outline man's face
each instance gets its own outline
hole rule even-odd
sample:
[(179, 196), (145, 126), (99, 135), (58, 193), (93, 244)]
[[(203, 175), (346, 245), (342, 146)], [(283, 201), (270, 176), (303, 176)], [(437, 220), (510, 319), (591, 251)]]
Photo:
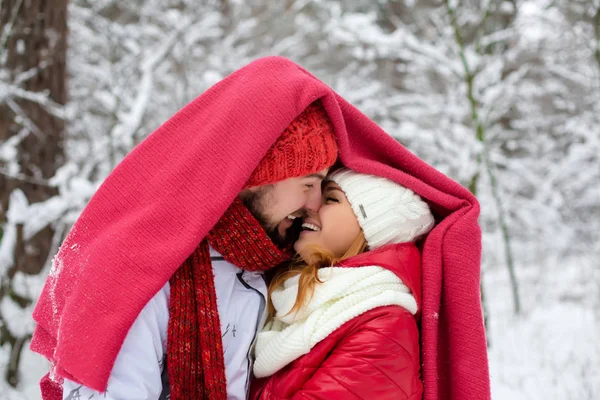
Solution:
[(321, 183), (328, 173), (328, 168), (319, 172), (301, 177), (290, 178), (273, 184), (246, 189), (240, 193), (240, 197), (251, 212), (260, 223), (274, 243), (281, 248), (286, 247), (297, 239), (301, 229), (301, 219), (308, 210), (317, 213), (321, 205)]

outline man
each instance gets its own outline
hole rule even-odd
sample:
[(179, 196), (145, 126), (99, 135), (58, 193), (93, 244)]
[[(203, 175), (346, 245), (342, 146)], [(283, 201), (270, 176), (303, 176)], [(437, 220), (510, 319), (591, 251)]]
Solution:
[[(213, 398), (226, 394), (229, 399), (247, 399), (251, 367), (250, 348), (261, 325), (266, 303), (266, 285), (262, 277), (262, 271), (275, 266), (291, 256), (287, 253), (300, 231), (301, 218), (306, 210), (317, 212), (321, 203), (321, 183), (337, 156), (337, 149), (331, 124), (322, 106), (316, 101), (294, 119), (263, 158), (238, 196), (210, 233), (208, 252), (200, 246), (169, 281), (144, 307), (129, 330), (112, 368), (106, 389), (103, 394), (75, 380), (63, 379), (63, 394), (68, 398), (88, 398), (95, 395), (113, 399), (169, 398), (172, 392), (179, 398), (195, 398), (201, 395)], [(208, 360), (185, 357), (192, 352), (206, 352), (214, 349), (213, 359)], [(186, 325), (198, 308), (216, 318), (197, 315), (197, 324)], [(211, 382), (202, 375), (215, 368), (224, 368), (224, 374), (213, 371), (216, 376)], [(213, 331), (203, 331), (206, 325), (219, 323), (220, 329), (216, 338)], [(217, 295), (205, 297), (196, 295), (194, 291), (213, 292)], [(109, 180), (96, 196), (101, 196), (112, 185)], [(207, 344), (194, 342), (193, 336), (211, 342)], [(203, 380), (212, 386), (204, 389), (199, 383)], [(179, 374), (179, 370), (194, 370), (198, 372)], [(86, 212), (98, 205), (92, 201)], [(127, 173), (122, 167), (114, 175)], [(128, 162), (138, 154), (134, 151), (130, 157)], [(212, 268), (203, 272), (205, 264)], [(212, 285), (205, 281), (214, 278)], [(209, 255), (211, 260), (202, 260)]]
[[(34, 313), (37, 326), (30, 347), (50, 359), (53, 369), (42, 385), (46, 393), (61, 396), (55, 385), (63, 378), (92, 389), (111, 395), (110, 383), (134, 326), (154, 297), (162, 295), (161, 308), (168, 306), (166, 367), (171, 399), (224, 399), (235, 394), (230, 382), (246, 382), (247, 358), (232, 356), (232, 352), (245, 354), (248, 344), (229, 346), (225, 343), (230, 334), (231, 344), (241, 338), (238, 324), (231, 324), (223, 307), (217, 270), (226, 269), (210, 258), (222, 256), (234, 272), (265, 269), (286, 258), (269, 239), (240, 199), (271, 218), (264, 226), (285, 249), (289, 228), (305, 208), (316, 207), (307, 202), (285, 209), (272, 200), (285, 192), (278, 190), (287, 178), (322, 174), (333, 161), (320, 163), (323, 144), (302, 146), (303, 157), (286, 150), (278, 157), (296, 173), (280, 174), (281, 168), (259, 168), (259, 164), (272, 166), (268, 152), (275, 142), (287, 142), (282, 132), (313, 103), (319, 100), (333, 128), (342, 164), (359, 172), (385, 177), (413, 190), (428, 202), (438, 222), (422, 244), (422, 291), (421, 346), (425, 400), (446, 399), (490, 399), (485, 335), (479, 293), (481, 237), (478, 224), (479, 204), (468, 191), (413, 155), (362, 113), (301, 67), (281, 57), (268, 57), (256, 61), (230, 75), (190, 103), (145, 140), (111, 174), (88, 205), (62, 245)], [(163, 337), (154, 338), (142, 347), (160, 354)], [(143, 369), (148, 363), (131, 357), (127, 367)], [(252, 288), (250, 273), (241, 272), (241, 279)], [(123, 398), (155, 398), (156, 394), (144, 393)], [(336, 369), (352, 371), (354, 364), (336, 365)], [(260, 311), (246, 317), (256, 324)], [(318, 390), (313, 390), (305, 396), (319, 399)], [(227, 368), (232, 359), (238, 360), (238, 367)], [(239, 314), (256, 310), (257, 302)], [(281, 181), (268, 190), (264, 185)], [(167, 283), (171, 286), (168, 297), (164, 289)], [(257, 331), (252, 328), (245, 341)]]

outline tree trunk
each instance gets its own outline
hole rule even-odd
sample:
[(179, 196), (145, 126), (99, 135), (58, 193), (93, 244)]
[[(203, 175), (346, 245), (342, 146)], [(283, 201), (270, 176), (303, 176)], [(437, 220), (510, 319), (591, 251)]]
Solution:
[[(10, 90), (0, 99), (0, 145), (6, 143), (9, 139), (16, 140), (16, 153), (13, 165), (18, 165), (18, 171), (8, 168), (6, 164), (0, 162), (0, 222), (5, 223), (10, 193), (17, 188), (24, 192), (30, 204), (43, 201), (57, 194), (56, 189), (46, 184), (64, 162), (63, 141), (64, 121), (57, 112), (66, 101), (66, 74), (67, 0), (1, 0), (0, 15), (0, 71)], [(41, 271), (48, 257), (53, 237), (53, 227), (47, 226), (24, 243), (21, 234), (21, 243), (14, 247), (15, 263), (0, 279), (0, 301), (6, 295), (22, 306), (35, 299), (24, 299), (12, 291), (12, 277), (18, 272), (37, 274)], [(18, 362), (25, 338), (14, 337), (6, 328), (0, 332), (0, 343), (10, 343), (12, 355), (8, 361), (6, 378), (11, 385), (16, 386), (18, 382)], [(0, 326), (3, 321), (0, 313)]]
[(595, 58), (598, 64), (599, 70), (600, 68), (600, 4), (596, 10), (595, 15), (593, 21), (595, 36), (595, 41), (594, 52)]

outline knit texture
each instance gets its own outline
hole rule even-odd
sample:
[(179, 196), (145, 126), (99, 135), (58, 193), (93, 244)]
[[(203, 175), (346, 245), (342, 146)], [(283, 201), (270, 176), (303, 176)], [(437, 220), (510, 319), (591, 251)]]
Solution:
[(257, 165), (287, 126), (309, 105), (319, 98), (335, 131), (341, 162), (350, 169), (386, 178), (409, 188), (427, 201), (438, 222), (425, 239), (422, 248), (422, 302), (421, 341), (425, 400), (450, 399), (490, 399), (486, 344), (480, 297), (481, 232), (478, 224), (479, 204), (470, 192), (418, 158), (330, 88), (293, 62), (281, 57), (265, 57), (235, 72), (200, 95), (140, 143), (115, 169), (97, 191), (67, 236), (58, 253), (33, 314), (37, 324), (30, 347), (52, 361), (54, 380), (66, 377), (101, 392), (105, 389), (113, 364), (130, 327), (145, 305), (166, 283), (217, 222), (249, 179)]
[(343, 168), (330, 175), (328, 179), (338, 184), (345, 194), (355, 214), (370, 249), (375, 249), (388, 244), (402, 243), (414, 241), (430, 231), (434, 224), (434, 218), (425, 202), (411, 190), (388, 179), (360, 173)]
[(323, 283), (316, 285), (313, 295), (307, 303), (296, 313), (289, 313), (297, 299), (299, 275), (290, 278), (274, 291), (271, 298), (276, 312), (275, 316), (258, 335), (255, 350), (254, 375), (259, 378), (271, 375), (301, 356), (308, 353), (313, 347), (347, 322), (368, 311), (381, 306), (394, 305), (402, 306), (413, 314), (417, 312), (417, 304), (409, 290), (394, 273), (378, 266), (366, 266), (357, 268), (345, 268), (335, 267), (323, 268), (318, 271), (319, 278)]
[(261, 186), (289, 178), (303, 176), (318, 172), (333, 165), (337, 158), (337, 148), (332, 125), (322, 105), (317, 101), (308, 106), (301, 114), (296, 117), (284, 131), (273, 146), (269, 150), (253, 173), (245, 187)]
[(289, 255), (282, 252), (273, 244), (258, 222), (244, 206), (240, 200), (236, 199), (211, 231), (208, 236), (176, 272), (170, 280), (171, 292), (170, 298), (167, 361), (171, 400), (189, 399), (224, 400), (227, 396), (225, 370), (219, 317), (212, 268), (209, 251), (209, 243), (230, 263), (249, 271), (264, 271), (289, 259)]

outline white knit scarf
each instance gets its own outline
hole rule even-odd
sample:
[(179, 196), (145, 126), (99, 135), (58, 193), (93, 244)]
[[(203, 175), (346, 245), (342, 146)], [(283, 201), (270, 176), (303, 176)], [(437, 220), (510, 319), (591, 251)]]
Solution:
[(267, 323), (263, 330), (257, 336), (255, 352), (254, 374), (259, 378), (271, 375), (299, 357), (308, 353), (318, 343), (345, 323), (365, 312), (378, 307), (390, 305), (400, 305), (413, 314), (417, 312), (417, 304), (410, 291), (394, 273), (378, 266), (366, 266), (356, 268), (334, 267), (320, 269), (318, 273), (319, 278), (323, 283), (316, 285), (312, 298), (296, 313), (289, 313), (295, 302), (298, 290), (299, 275), (289, 279), (273, 292), (272, 300), (276, 313), (274, 319)]

